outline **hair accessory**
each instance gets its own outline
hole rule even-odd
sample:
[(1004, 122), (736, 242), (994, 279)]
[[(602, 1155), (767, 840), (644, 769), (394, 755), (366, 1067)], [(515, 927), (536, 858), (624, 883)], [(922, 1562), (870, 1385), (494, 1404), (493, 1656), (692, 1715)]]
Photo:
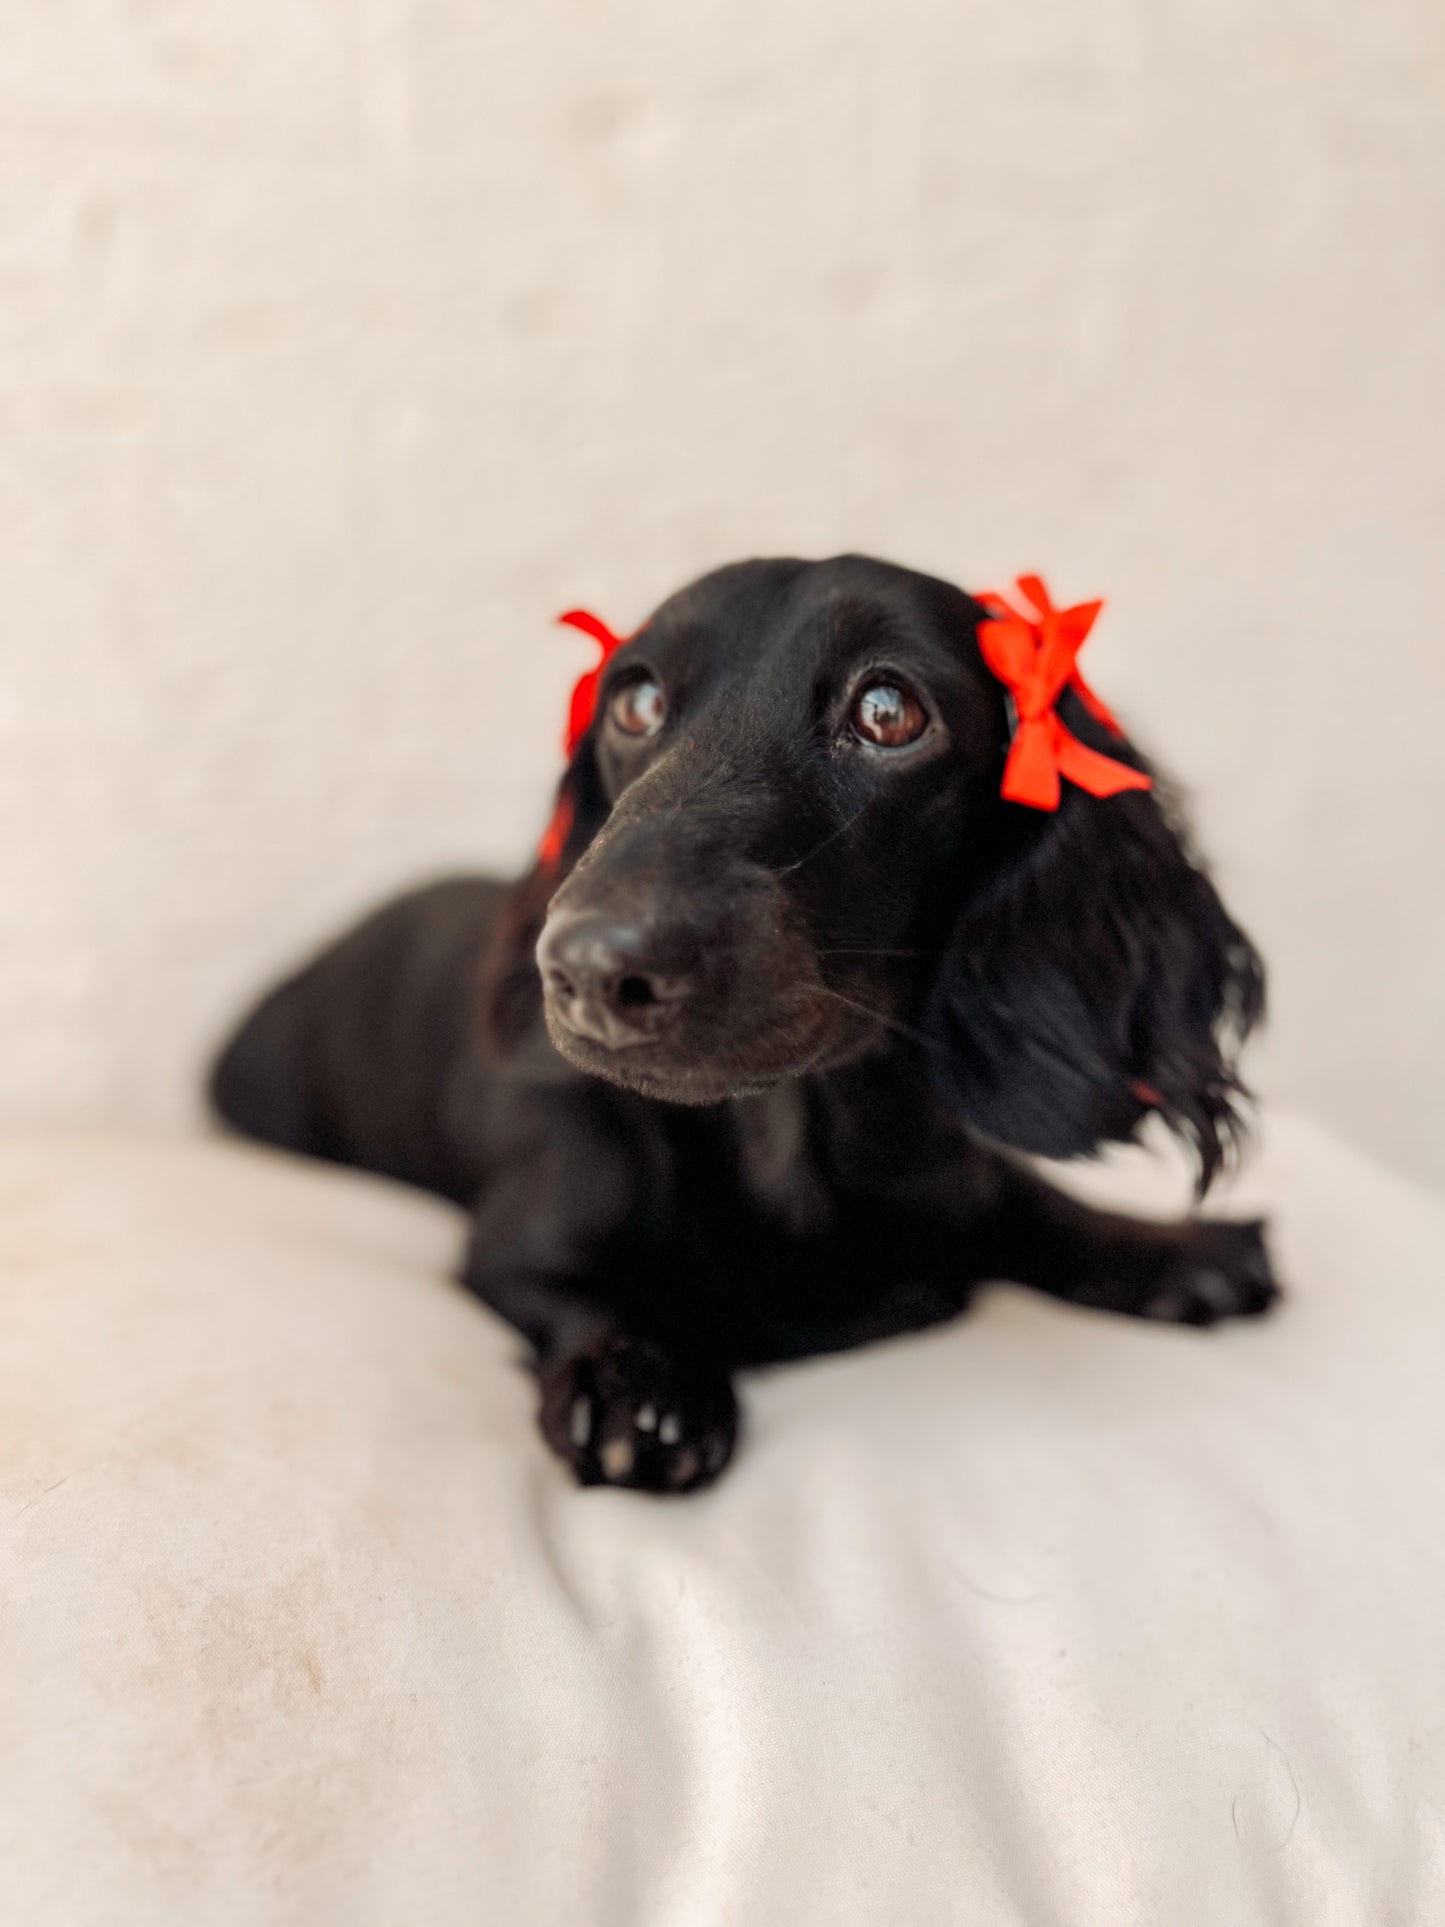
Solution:
[(607, 660), (631, 638), (615, 634), (597, 615), (575, 608), (556, 618), (559, 624), (573, 627), (592, 637), (600, 646), (602, 653), (597, 665), (581, 677), (574, 688), (570, 703), (567, 729), (564, 741), (565, 755), (570, 759), (594, 718), (600, 678)]
[[(558, 624), (574, 627), (589, 636), (600, 646), (602, 653), (596, 665), (582, 675), (574, 687), (570, 701), (564, 741), (564, 752), (569, 762), (594, 718), (601, 675), (608, 659), (631, 638), (616, 635), (597, 615), (575, 608), (557, 617)], [(561, 859), (573, 821), (573, 807), (570, 799), (564, 794), (559, 800), (538, 849), (539, 861), (544, 868), (553, 870)]]
[(1033, 618), (1022, 613), (996, 592), (979, 597), (991, 619), (979, 626), (978, 641), (987, 665), (1005, 686), (1011, 699), (1014, 727), (1001, 790), (1004, 799), (1051, 812), (1060, 806), (1062, 776), (1097, 797), (1154, 787), (1150, 776), (1087, 747), (1067, 729), (1054, 708), (1065, 687), (1069, 687), (1095, 719), (1119, 737), (1124, 734), (1114, 716), (1083, 680), (1076, 666), (1077, 655), (1104, 603), (1098, 600), (1063, 610), (1055, 609), (1042, 579), (1035, 574), (1018, 577), (1017, 590), (1036, 613)]

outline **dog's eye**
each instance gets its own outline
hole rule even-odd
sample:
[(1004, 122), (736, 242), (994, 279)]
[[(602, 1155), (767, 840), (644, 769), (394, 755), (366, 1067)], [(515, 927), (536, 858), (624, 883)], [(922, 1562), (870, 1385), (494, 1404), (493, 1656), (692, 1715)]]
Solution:
[(881, 682), (865, 688), (855, 699), (850, 715), (850, 724), (855, 734), (863, 741), (885, 748), (903, 747), (917, 740), (927, 726), (928, 718), (920, 703), (909, 691), (894, 684)]
[(666, 712), (666, 701), (661, 687), (648, 677), (628, 683), (615, 693), (610, 702), (610, 716), (615, 725), (626, 734), (636, 737), (651, 737), (661, 728)]

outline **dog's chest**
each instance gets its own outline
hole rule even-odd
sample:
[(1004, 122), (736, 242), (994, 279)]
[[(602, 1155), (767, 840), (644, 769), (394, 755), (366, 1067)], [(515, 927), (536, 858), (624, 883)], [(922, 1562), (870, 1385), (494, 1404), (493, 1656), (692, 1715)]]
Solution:
[(797, 1236), (815, 1235), (827, 1229), (833, 1218), (833, 1197), (817, 1156), (810, 1120), (807, 1090), (802, 1080), (795, 1080), (757, 1097), (736, 1100), (731, 1106), (740, 1182), (747, 1199), (765, 1216)]

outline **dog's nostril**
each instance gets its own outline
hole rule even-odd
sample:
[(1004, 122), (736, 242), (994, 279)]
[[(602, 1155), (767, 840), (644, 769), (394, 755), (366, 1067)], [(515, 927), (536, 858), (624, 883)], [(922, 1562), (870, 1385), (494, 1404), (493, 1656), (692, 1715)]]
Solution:
[(655, 1040), (671, 1024), (693, 992), (696, 982), (685, 932), (658, 928), (650, 922), (616, 922), (595, 914), (575, 913), (548, 920), (538, 944), (537, 959), (548, 1001), (550, 1022), (616, 1050)]

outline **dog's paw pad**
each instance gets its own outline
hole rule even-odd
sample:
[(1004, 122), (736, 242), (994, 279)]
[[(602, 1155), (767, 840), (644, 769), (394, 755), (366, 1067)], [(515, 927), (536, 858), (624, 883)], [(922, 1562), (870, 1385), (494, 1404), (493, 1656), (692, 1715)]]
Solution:
[(735, 1398), (727, 1374), (694, 1359), (681, 1359), (650, 1342), (613, 1335), (542, 1370), (541, 1425), (545, 1438), (582, 1484), (607, 1484), (657, 1492), (682, 1493), (709, 1483), (725, 1467), (734, 1447), (738, 1418)]

